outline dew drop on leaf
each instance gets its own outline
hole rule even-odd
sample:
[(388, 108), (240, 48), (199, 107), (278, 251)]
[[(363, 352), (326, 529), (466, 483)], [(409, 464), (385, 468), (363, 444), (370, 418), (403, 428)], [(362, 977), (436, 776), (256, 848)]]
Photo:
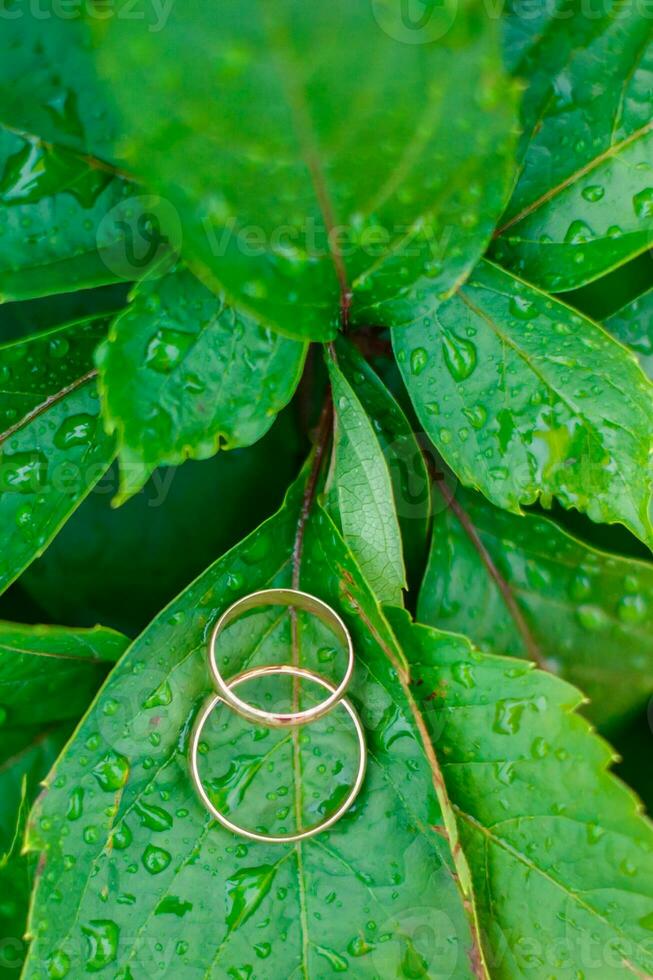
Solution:
[(604, 611), (599, 607), (588, 605), (581, 605), (576, 611), (576, 616), (581, 626), (586, 629), (593, 632), (598, 632), (609, 628), (610, 624), (610, 620)]
[(648, 605), (644, 596), (638, 594), (624, 596), (620, 601), (617, 608), (618, 616), (623, 623), (630, 624), (635, 624), (643, 622), (646, 618), (648, 613)]
[(70, 969), (70, 959), (66, 953), (62, 950), (56, 950), (51, 956), (47, 963), (48, 977), (52, 980), (63, 980), (67, 975)]
[(477, 354), (475, 345), (470, 341), (452, 334), (443, 334), (442, 341), (443, 356), (447, 368), (454, 381), (462, 381), (467, 379), (474, 371), (477, 361)]
[(145, 363), (151, 369), (162, 374), (169, 374), (182, 359), (195, 340), (194, 335), (169, 329), (160, 329), (150, 341), (147, 347)]
[(54, 444), (60, 449), (65, 450), (77, 446), (87, 445), (91, 440), (95, 431), (97, 423), (97, 419), (89, 414), (83, 415), (79, 414), (65, 419), (55, 434), (54, 439)]
[(428, 355), (425, 348), (420, 347), (413, 350), (410, 357), (410, 364), (413, 375), (418, 376), (424, 369), (428, 362)]
[(647, 188), (633, 196), (633, 206), (635, 213), (638, 218), (643, 219), (653, 216), (653, 188)]
[(72, 791), (66, 816), (69, 821), (74, 821), (80, 818), (83, 813), (83, 804), (84, 790), (81, 786)]
[(509, 309), (511, 314), (518, 319), (524, 320), (528, 320), (532, 319), (538, 315), (538, 310), (534, 303), (525, 297), (516, 295), (512, 297), (509, 304)]
[(93, 774), (101, 788), (106, 791), (116, 791), (122, 788), (125, 784), (129, 775), (129, 765), (127, 759), (123, 756), (113, 752), (108, 752), (93, 769)]
[(155, 875), (164, 871), (170, 863), (171, 859), (171, 854), (164, 849), (153, 845), (148, 845), (145, 850), (142, 856), (142, 863), (146, 870), (151, 874)]
[(44, 454), (38, 451), (29, 451), (10, 454), (3, 453), (0, 462), (0, 492), (7, 491), (29, 494), (34, 493), (46, 484), (47, 472), (47, 460)]
[(124, 821), (113, 831), (111, 839), (113, 848), (117, 850), (125, 850), (131, 843), (133, 839), (132, 833), (128, 825)]
[(116, 960), (118, 950), (120, 930), (116, 923), (110, 920), (91, 920), (88, 924), (81, 927), (82, 931), (87, 941), (85, 968), (87, 972), (98, 972)]
[(581, 244), (589, 242), (593, 239), (594, 234), (591, 228), (584, 222), (580, 220), (575, 220), (570, 225), (563, 241), (567, 244)]
[(593, 203), (600, 201), (605, 196), (605, 190), (603, 186), (599, 185), (590, 185), (582, 189), (581, 193), (583, 198), (587, 201)]
[(142, 825), (156, 832), (160, 832), (170, 829), (173, 823), (171, 815), (162, 808), (155, 805), (145, 803), (141, 800), (136, 804), (135, 808), (136, 812), (140, 818)]

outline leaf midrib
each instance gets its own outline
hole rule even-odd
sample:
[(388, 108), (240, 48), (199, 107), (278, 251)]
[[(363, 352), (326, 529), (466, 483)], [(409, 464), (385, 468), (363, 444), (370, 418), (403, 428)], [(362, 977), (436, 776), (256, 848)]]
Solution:
[(543, 194), (525, 207), (494, 232), (494, 238), (501, 236), (510, 228), (550, 201), (568, 187), (600, 166), (608, 160), (618, 155), (632, 143), (645, 136), (653, 129), (653, 119), (651, 121), (625, 138), (621, 142), (611, 144), (607, 149)]

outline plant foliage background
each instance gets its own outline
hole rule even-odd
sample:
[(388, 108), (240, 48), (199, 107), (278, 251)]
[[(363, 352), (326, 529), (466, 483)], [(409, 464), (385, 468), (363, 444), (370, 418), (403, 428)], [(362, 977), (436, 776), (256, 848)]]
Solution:
[[(602, 980), (653, 975), (653, 834), (636, 794), (610, 770), (622, 752), (621, 773), (647, 802), (652, 799), (649, 707), (653, 684), (652, 446), (653, 14), (646, 4), (608, 0), (412, 3), (384, 0), (63, 3), (59, 0), (0, 0), (0, 626), (0, 970), (1, 976), (147, 978), (401, 977)], [(347, 815), (326, 835), (285, 847), (250, 843), (215, 826), (193, 795), (184, 760), (191, 723), (209, 687), (204, 651), (210, 627), (228, 604), (251, 591), (282, 584), (313, 592), (338, 609), (355, 637), (357, 664), (351, 695), (366, 727), (371, 759), (363, 792)], [(354, 773), (353, 739), (341, 710), (294, 736), (217, 715), (202, 748), (214, 800), (244, 821), (273, 833), (316, 822), (336, 806)], [(319, 623), (267, 608), (225, 633), (224, 670), (294, 659), (337, 679), (344, 658)], [(251, 695), (278, 703), (290, 693), (269, 683)]]

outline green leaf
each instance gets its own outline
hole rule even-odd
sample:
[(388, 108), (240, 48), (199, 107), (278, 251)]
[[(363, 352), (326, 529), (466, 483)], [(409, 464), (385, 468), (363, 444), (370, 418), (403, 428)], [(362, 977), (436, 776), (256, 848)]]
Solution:
[(99, 234), (101, 222), (112, 209), (119, 208), (134, 193), (133, 186), (107, 169), (94, 166), (71, 150), (45, 143), (38, 137), (11, 131), (0, 124), (0, 301), (44, 296), (114, 282), (120, 279), (116, 259), (124, 248), (124, 237), (115, 225), (109, 225), (103, 238)]
[(3, 724), (15, 728), (41, 725), (77, 718), (83, 713), (106, 674), (110, 665), (117, 660), (127, 646), (126, 637), (102, 626), (87, 630), (53, 626), (30, 626), (0, 621), (0, 701)]
[(431, 483), (421, 447), (402, 408), (376, 372), (353, 345), (339, 339), (336, 343), (338, 365), (347, 380), (364, 412), (368, 416), (390, 472), (396, 512), (399, 523), (405, 561), (409, 574), (421, 574), (427, 549), (427, 531), (430, 514)]
[(31, 565), (19, 580), (22, 587), (55, 622), (72, 622), (88, 626), (100, 621), (135, 636), (175, 595), (215, 560), (278, 508), (287, 487), (295, 475), (300, 453), (292, 408), (279, 419), (268, 434), (251, 448), (216, 454), (212, 459), (156, 471), (142, 491), (117, 510), (110, 503), (119, 483), (116, 464), (64, 525), (43, 556)]
[(429, 318), (393, 332), (393, 345), (405, 381), (421, 423), (448, 464), (464, 484), (480, 489), (494, 504), (519, 514), (521, 506), (539, 500), (548, 507), (555, 496), (564, 506), (584, 511), (594, 522), (622, 523), (651, 547), (653, 541), (649, 510), (651, 494), (651, 434), (653, 430), (653, 390), (632, 355), (596, 324), (484, 260), (466, 285), (449, 301), (432, 300)]
[(648, 11), (636, 3), (625, 7), (616, 0), (600, 0), (591, 16), (567, 9), (551, 16), (543, 38), (532, 49), (518, 70), (530, 80), (521, 117), (529, 140), (523, 170), (501, 224), (500, 236), (493, 253), (495, 259), (544, 289), (558, 291), (574, 289), (593, 280), (646, 250), (653, 242), (653, 124), (649, 88), (653, 48)]
[[(48, 873), (37, 882), (31, 920), (34, 937), (25, 972), (28, 980), (62, 964), (74, 975), (108, 966), (112, 975), (150, 976), (161, 964), (178, 978), (242, 976), (247, 974), (325, 976), (348, 970), (360, 977), (394, 976), (410, 970), (459, 978), (488, 975), (479, 967), (469, 919), (468, 871), (456, 842), (453, 816), (429, 742), (420, 742), (421, 716), (414, 711), (401, 651), (330, 520), (319, 510), (306, 523), (298, 586), (322, 597), (345, 615), (356, 645), (357, 665), (351, 697), (364, 714), (370, 757), (363, 793), (347, 816), (326, 834), (290, 847), (246, 842), (215, 825), (193, 796), (185, 755), (188, 727), (209, 685), (205, 656), (206, 633), (223, 607), (250, 590), (292, 583), (291, 562), (302, 501), (295, 491), (284, 509), (214, 565), (158, 617), (117, 666), (56, 768), (29, 822), (28, 847), (46, 851)], [(288, 760), (292, 733), (254, 728), (226, 715), (207, 737), (206, 761), (211, 763), (213, 794), (229, 810), (271, 830), (293, 824), (293, 801), (306, 821), (328, 812), (352, 772), (352, 744), (336, 714), (306, 729)], [(255, 660), (261, 664), (289, 660), (291, 627), (287, 611), (270, 608), (235, 624), (223, 647), (228, 674)], [(297, 616), (303, 662), (314, 663), (328, 676), (337, 677), (341, 660), (312, 617)], [(70, 825), (64, 816), (72, 794), (84, 791), (83, 817)], [(303, 774), (295, 801), (290, 784), (294, 752), (299, 753)], [(102, 897), (108, 887), (116, 896), (109, 906)], [(55, 891), (65, 897), (55, 908), (50, 899)]]
[[(81, 8), (63, 10), (58, 0), (40, 0), (38, 7), (23, 4), (21, 0), (2, 0), (2, 30), (0, 37), (0, 122), (23, 133), (37, 134), (49, 144), (68, 148), (83, 154), (96, 154), (107, 163), (119, 131), (109, 103), (103, 100), (91, 49), (88, 25), (80, 14)], [(91, 19), (96, 11), (85, 8)]]
[(653, 379), (653, 288), (638, 297), (610, 316), (605, 323), (607, 330), (623, 343), (634, 351), (643, 369), (649, 378)]
[[(3, 738), (0, 753), (0, 883), (2, 890), (0, 909), (0, 934), (2, 941), (1, 977), (14, 976), (26, 949), (23, 939), (26, 929), (28, 905), (35, 867), (34, 857), (21, 855), (21, 847), (29, 806), (71, 732), (72, 724), (83, 713), (113, 663), (123, 652), (127, 644), (126, 637), (102, 627), (86, 630), (49, 626), (28, 626), (0, 621), (0, 708)], [(67, 813), (68, 820), (74, 820), (82, 800), (76, 798)]]
[(0, 590), (6, 588), (44, 549), (60, 527), (110, 465), (114, 454), (113, 440), (104, 434), (99, 418), (100, 407), (91, 359), (92, 349), (106, 330), (106, 320), (102, 317), (69, 325), (20, 341), (0, 346), (0, 418), (5, 431), (0, 436), (0, 521), (4, 530), (3, 548), (0, 557)]
[(401, 538), (390, 474), (386, 460), (371, 421), (352, 387), (339, 368), (335, 353), (327, 357), (335, 411), (335, 425), (333, 467), (333, 492), (337, 501), (337, 511), (345, 540), (371, 587), (380, 600), (401, 604), (406, 581)]
[(140, 286), (127, 309), (113, 323), (106, 341), (97, 351), (106, 428), (117, 434), (121, 467), (120, 502), (141, 489), (156, 466), (178, 464), (189, 458), (205, 459), (220, 449), (252, 445), (270, 428), (278, 412), (288, 403), (301, 376), (307, 345), (278, 336), (228, 305), (202, 285), (189, 271), (182, 269), (158, 281)]
[(221, 3), (208, 19), (202, 0), (173, 5), (163, 33), (155, 29), (158, 16), (149, 3), (126, 1), (98, 31), (98, 62), (122, 114), (122, 135), (117, 147), (129, 169), (159, 191), (179, 211), (184, 231), (184, 251), (196, 272), (219, 293), (224, 288), (236, 304), (287, 335), (325, 340), (333, 337), (352, 291), (354, 318), (395, 321), (404, 308), (404, 296), (424, 279), (439, 291), (452, 288), (480, 258), (508, 194), (513, 140), (515, 87), (501, 72), (499, 24), (470, 0), (435, 6), (416, 37), (401, 24), (399, 2), (300, 4), (290, 0), (244, 9), (236, 0)]
[(653, 690), (653, 639), (650, 632), (653, 613), (653, 565), (604, 553), (581, 543), (549, 520), (533, 515), (519, 517), (493, 507), (479, 496), (458, 488), (451, 504), (435, 516), (430, 558), (419, 599), (418, 619), (430, 625), (465, 634), (487, 652), (531, 658), (579, 687), (590, 699), (587, 714), (604, 725), (619, 722), (645, 705)]
[(28, 909), (35, 867), (33, 856), (23, 856), (20, 852), (29, 806), (37, 793), (39, 784), (46, 776), (69, 735), (71, 725), (60, 725), (44, 734), (34, 734), (31, 741), (24, 745), (18, 753), (0, 763), (0, 887), (3, 891), (0, 906), (0, 933), (2, 945), (2, 959), (0, 963), (0, 977), (6, 980), (17, 976), (27, 949), (24, 939)]
[(496, 980), (527, 976), (539, 980), (573, 980), (581, 969), (586, 980), (607, 980), (649, 975), (653, 969), (650, 935), (653, 894), (653, 827), (644, 819), (635, 796), (607, 770), (614, 757), (609, 745), (593, 735), (587, 721), (575, 713), (583, 695), (556, 677), (532, 669), (532, 665), (476, 652), (465, 638), (410, 624), (406, 613), (394, 610), (390, 619), (407, 656), (411, 660), (430, 731), (444, 761), (443, 773), (458, 814), (463, 845), (471, 865), (489, 969)]
[(529, 100), (534, 80), (530, 78), (529, 63), (527, 59), (532, 50), (537, 47), (562, 9), (564, 14), (564, 0), (533, 0), (526, 6), (518, 0), (507, 0), (503, 13), (504, 38), (503, 39), (504, 59), (509, 69), (519, 77), (529, 78), (529, 86), (522, 99), (522, 115), (524, 102)]

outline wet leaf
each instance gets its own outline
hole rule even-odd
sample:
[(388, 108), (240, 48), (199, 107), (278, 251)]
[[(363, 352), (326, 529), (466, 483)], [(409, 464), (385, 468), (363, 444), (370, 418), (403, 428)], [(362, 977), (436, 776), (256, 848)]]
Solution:
[(430, 513), (431, 483), (418, 437), (414, 432), (403, 410), (384, 382), (353, 345), (340, 339), (336, 343), (338, 365), (354, 390), (356, 397), (370, 421), (390, 472), (397, 516), (399, 522), (405, 562), (409, 576), (421, 574), (427, 550), (427, 530)]
[(479, 489), (495, 504), (519, 514), (521, 505), (541, 501), (545, 507), (556, 497), (565, 507), (585, 511), (594, 522), (622, 523), (651, 547), (653, 536), (650, 520), (651, 478), (650, 458), (653, 409), (652, 386), (628, 351), (596, 324), (485, 260), (451, 300), (442, 302), (432, 298), (429, 318), (393, 332), (393, 346), (419, 419), (447, 463), (464, 484)]
[(135, 192), (130, 184), (108, 171), (94, 167), (74, 151), (45, 143), (40, 138), (11, 131), (0, 124), (0, 299), (6, 301), (45, 296), (115, 282), (121, 278), (116, 260), (124, 247), (123, 236), (114, 224), (103, 237), (99, 236), (101, 222), (113, 208), (119, 207)]
[(0, 347), (0, 416), (3, 432), (0, 436), (0, 518), (4, 532), (4, 544), (0, 557), (0, 588), (5, 588), (42, 552), (59, 528), (108, 468), (114, 455), (113, 440), (104, 434), (99, 418), (100, 407), (94, 376), (83, 373), (92, 370), (92, 350), (106, 331), (106, 319), (101, 317), (69, 325)]
[(605, 324), (608, 331), (634, 351), (643, 369), (649, 378), (653, 379), (653, 289), (636, 298), (608, 318)]
[(218, 454), (209, 460), (156, 471), (141, 492), (117, 509), (110, 506), (120, 481), (115, 464), (70, 518), (41, 557), (21, 576), (20, 585), (55, 622), (74, 622), (86, 627), (100, 621), (135, 637), (163, 607), (214, 560), (254, 528), (279, 506), (285, 491), (296, 472), (299, 449), (293, 415), (288, 411), (257, 444), (247, 449)]
[[(517, 0), (508, 0), (503, 11), (504, 41), (504, 59), (508, 67), (519, 77), (529, 77), (527, 57), (546, 35), (554, 20), (562, 9), (564, 16), (564, 0), (532, 0), (527, 5)], [(529, 87), (522, 99), (522, 104), (529, 97), (533, 80), (529, 78)]]
[[(82, 154), (95, 154), (108, 162), (110, 149), (119, 132), (109, 103), (101, 97), (96, 68), (89, 43), (89, 30), (80, 8), (63, 10), (57, 0), (43, 0), (38, 7), (23, 4), (20, 0), (3, 0), (3, 27), (0, 37), (0, 115), (3, 125), (26, 134), (37, 134), (53, 146), (69, 148)], [(92, 18), (95, 12), (89, 8), (84, 11)]]
[[(101, 627), (85, 630), (46, 626), (28, 626), (0, 621), (0, 721), (3, 745), (0, 751), (0, 884), (2, 888), (0, 907), (0, 934), (2, 938), (1, 977), (15, 975), (28, 945), (24, 941), (29, 899), (36, 862), (20, 852), (29, 808), (42, 782), (70, 734), (74, 723), (84, 711), (112, 665), (125, 649), (128, 640), (119, 634)], [(79, 795), (66, 813), (68, 820), (75, 820), (84, 798)]]
[[(55, 770), (30, 822), (29, 847), (44, 851), (46, 872), (37, 883), (32, 919), (34, 939), (24, 976), (38, 977), (53, 964), (65, 963), (72, 975), (103, 965), (136, 976), (162, 969), (178, 976), (285, 975), (302, 969), (307, 977), (348, 970), (358, 976), (400, 975), (406, 963), (425, 963), (430, 975), (475, 976), (468, 955), (476, 955), (460, 889), (469, 899), (467, 869), (456, 843), (454, 818), (438, 775), (419, 740), (401, 652), (330, 520), (318, 510), (308, 521), (299, 585), (336, 605), (350, 625), (358, 654), (352, 699), (362, 711), (371, 755), (363, 792), (349, 814), (328, 833), (294, 846), (257, 844), (233, 836), (213, 823), (193, 796), (185, 755), (188, 727), (209, 685), (205, 660), (206, 632), (224, 606), (254, 589), (291, 583), (291, 556), (301, 502), (295, 490), (286, 507), (202, 575), (138, 639), (111, 676)], [(233, 814), (273, 830), (293, 825), (297, 804), (304, 823), (328, 812), (350, 777), (355, 754), (339, 712), (304, 731), (297, 750), (290, 733), (251, 727), (234, 716), (221, 716), (205, 739), (213, 797)], [(282, 662), (289, 658), (291, 629), (287, 611), (269, 608), (235, 624), (225, 636), (224, 669), (230, 673), (249, 663)], [(342, 657), (313, 618), (298, 614), (302, 661), (335, 678), (342, 669)], [(84, 816), (62, 837), (63, 814), (72, 795), (84, 789)], [(97, 777), (108, 756), (113, 772), (120, 757), (119, 790), (104, 789)], [(295, 799), (291, 774), (295, 751), (300, 752), (303, 776)], [(51, 895), (65, 888), (68, 900), (52, 911)], [(457, 880), (447, 834), (453, 841)]]
[(464, 634), (487, 652), (537, 659), (538, 663), (576, 685), (591, 699), (586, 711), (594, 721), (613, 725), (645, 706), (653, 690), (653, 567), (647, 563), (601, 552), (572, 537), (552, 521), (533, 515), (518, 517), (494, 507), (481, 497), (458, 488), (452, 507), (444, 507), (435, 517), (430, 558), (419, 599), (418, 617), (423, 623)]
[(108, 671), (109, 666), (117, 660), (127, 646), (126, 637), (102, 626), (87, 630), (53, 626), (32, 626), (0, 621), (0, 712), (3, 728), (21, 729), (77, 718), (83, 713)]
[(495, 259), (542, 288), (558, 292), (573, 289), (593, 280), (646, 250), (653, 242), (653, 126), (649, 79), (653, 58), (653, 45), (649, 12), (639, 4), (629, 4), (627, 9), (616, 0), (601, 0), (590, 13), (577, 4), (555, 15), (550, 4), (545, 5), (549, 14), (542, 23), (542, 4), (535, 4), (535, 24), (540, 20), (543, 34), (517, 67), (528, 83), (521, 119), (529, 141), (521, 175), (500, 226), (500, 236), (492, 253)]
[(650, 918), (653, 896), (653, 827), (642, 815), (635, 796), (607, 770), (614, 754), (576, 711), (583, 696), (564, 681), (513, 660), (476, 652), (465, 638), (410, 624), (407, 614), (397, 609), (390, 618), (413, 669), (434, 744), (444, 761), (444, 778), (458, 814), (463, 844), (471, 866), (491, 977), (510, 980), (517, 976), (575, 978), (581, 966), (587, 980), (650, 974), (653, 967), (650, 939)]
[(108, 96), (120, 105), (122, 133), (115, 151), (125, 157), (127, 166), (174, 205), (182, 219), (185, 254), (199, 275), (217, 291), (224, 289), (243, 308), (285, 334), (324, 340), (335, 335), (345, 294), (353, 290), (353, 315), (375, 323), (402, 316), (405, 295), (423, 280), (442, 292), (464, 277), (484, 249), (508, 193), (514, 128), (514, 86), (501, 73), (499, 23), (472, 2), (432, 6), (416, 36), (402, 24), (397, 2), (302, 4), (287, 0), (244, 10), (235, 0), (223, 3), (208, 16), (201, 0), (172, 5), (164, 30), (156, 30), (160, 18), (149, 4), (128, 2), (132, 13), (121, 17), (121, 8), (98, 29), (98, 63), (109, 81)]
[(226, 449), (253, 444), (270, 428), (277, 414), (292, 397), (303, 367), (306, 345), (274, 334), (209, 291), (189, 271), (182, 269), (162, 279), (139, 286), (127, 310), (113, 322), (107, 341), (97, 351), (106, 427), (117, 435), (121, 468), (120, 501), (141, 489), (156, 466), (178, 464), (189, 458), (205, 459), (222, 447)]
[(27, 914), (35, 866), (34, 858), (22, 855), (21, 846), (30, 805), (38, 791), (39, 784), (46, 776), (70, 733), (70, 724), (63, 724), (42, 733), (33, 732), (15, 753), (0, 763), (0, 886), (3, 890), (0, 905), (0, 935), (2, 939), (2, 963), (0, 967), (0, 977), (6, 980), (17, 975), (27, 950), (25, 938)]
[(389, 468), (371, 421), (352, 386), (339, 368), (337, 357), (334, 351), (327, 359), (335, 410), (335, 426), (333, 468), (333, 490), (344, 539), (371, 587), (380, 600), (402, 604), (402, 590), (406, 586), (401, 537)]

